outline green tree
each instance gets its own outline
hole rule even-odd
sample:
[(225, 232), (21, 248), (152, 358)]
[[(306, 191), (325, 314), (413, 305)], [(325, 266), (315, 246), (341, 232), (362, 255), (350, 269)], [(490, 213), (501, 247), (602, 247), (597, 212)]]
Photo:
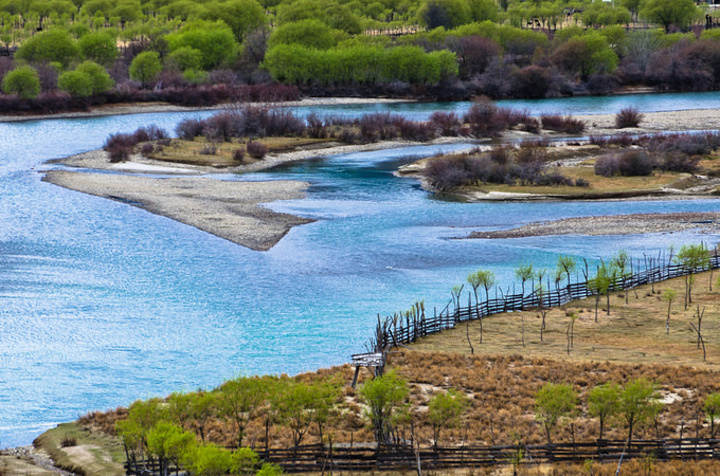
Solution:
[(517, 279), (521, 280), (521, 290), (523, 297), (525, 294), (525, 286), (526, 282), (534, 278), (535, 274), (532, 264), (519, 264), (515, 271), (515, 275)]
[(459, 425), (461, 417), (469, 405), (469, 401), (467, 397), (454, 389), (451, 389), (446, 392), (439, 392), (432, 396), (428, 403), (428, 408), (427, 417), (433, 429), (433, 443), (436, 448), (439, 444), (441, 431), (445, 428), (452, 428)]
[(74, 97), (86, 97), (92, 95), (92, 79), (87, 75), (79, 71), (67, 71), (60, 74), (58, 78), (58, 88)]
[(657, 400), (657, 394), (656, 385), (643, 378), (629, 382), (620, 393), (620, 397), (618, 409), (618, 413), (624, 417), (628, 427), (628, 445), (632, 444), (632, 437), (634, 429), (638, 424), (641, 424), (657, 415), (661, 409), (661, 405)]
[(179, 462), (180, 460), (196, 443), (194, 434), (186, 431), (176, 425), (165, 422), (160, 422), (147, 433), (147, 442), (148, 452), (158, 458), (162, 467), (167, 471), (169, 461)]
[(191, 419), (194, 421), (201, 438), (202, 442), (205, 442), (205, 430), (209, 421), (217, 413), (218, 401), (218, 397), (219, 393), (201, 391), (191, 394), (192, 398), (189, 409)]
[(177, 66), (180, 71), (193, 70), (200, 70), (202, 62), (202, 52), (199, 50), (188, 46), (184, 46), (176, 49), (168, 55), (168, 59)]
[(704, 402), (703, 409), (706, 414), (710, 420), (711, 426), (711, 438), (715, 438), (716, 434), (715, 427), (715, 421), (720, 415), (720, 393), (716, 392), (707, 395), (707, 396)]
[(91, 80), (91, 94), (100, 94), (108, 91), (114, 86), (114, 81), (107, 72), (104, 67), (92, 61), (85, 61), (76, 67), (75, 71), (85, 74)]
[(626, 287), (626, 281), (630, 276), (630, 271), (629, 266), (631, 265), (629, 255), (624, 250), (620, 250), (616, 256), (612, 258), (611, 262), (611, 266), (617, 270), (618, 275), (622, 282), (623, 288), (625, 292), (626, 304), (628, 304), (629, 291)]
[(601, 296), (606, 294), (607, 300), (607, 313), (610, 314), (610, 296), (609, 289), (616, 279), (614, 274), (615, 270), (612, 266), (608, 267), (602, 260), (597, 269), (596, 276), (588, 282), (589, 287), (594, 294), (595, 292), (595, 322), (597, 322), (599, 302)]
[(469, 3), (471, 17), (474, 22), (480, 22), (489, 21), (494, 22), (498, 20), (499, 11), (497, 3), (493, 0), (470, 0)]
[(129, 68), (129, 74), (131, 79), (141, 82), (146, 87), (156, 80), (162, 69), (162, 65), (158, 53), (151, 51), (146, 51), (137, 55), (133, 60)]
[(290, 427), (294, 446), (298, 447), (313, 421), (317, 421), (321, 429), (327, 421), (331, 410), (339, 395), (339, 386), (322, 382), (314, 383), (309, 383), (298, 381), (288, 381), (279, 396), (279, 419)]
[(539, 390), (536, 396), (536, 419), (543, 423), (548, 443), (552, 445), (551, 432), (562, 418), (570, 416), (576, 407), (577, 399), (577, 395), (570, 384), (556, 384), (548, 382)]
[(566, 71), (577, 75), (584, 79), (595, 73), (612, 73), (616, 68), (619, 62), (618, 56), (609, 45), (607, 38), (597, 33), (591, 33), (580, 36), (576, 36), (557, 47), (550, 60), (553, 64)]
[(81, 56), (87, 60), (91, 60), (106, 67), (111, 65), (119, 55), (119, 51), (116, 42), (116, 38), (107, 31), (94, 31), (86, 34), (81, 37), (77, 43)]
[(272, 48), (280, 44), (298, 44), (309, 48), (324, 49), (328, 49), (334, 47), (338, 41), (347, 35), (340, 30), (336, 30), (331, 28), (324, 23), (316, 19), (307, 19), (299, 21), (285, 24), (275, 29), (268, 40), (268, 48)]
[(557, 266), (557, 271), (566, 274), (567, 278), (568, 288), (570, 285), (571, 274), (576, 268), (577, 261), (571, 256), (566, 255), (562, 255), (558, 257)]
[(60, 29), (51, 29), (39, 33), (23, 42), (17, 51), (15, 57), (19, 59), (36, 62), (57, 62), (66, 67), (77, 57), (78, 53), (77, 46), (67, 31)]
[(598, 439), (602, 441), (603, 437), (605, 424), (607, 420), (618, 412), (620, 399), (620, 389), (617, 384), (607, 383), (600, 386), (596, 386), (588, 393), (588, 412), (593, 416), (598, 418), (600, 426)]
[(174, 392), (169, 396), (167, 398), (167, 406), (168, 414), (183, 430), (192, 417), (192, 404), (195, 394), (191, 393), (178, 392)]
[(378, 376), (359, 387), (359, 394), (362, 401), (367, 407), (364, 414), (370, 421), (373, 428), (375, 438), (378, 443), (389, 443), (392, 431), (398, 411), (409, 393), (407, 382), (396, 374), (394, 369), (382, 375)]
[(179, 31), (169, 34), (165, 38), (172, 52), (183, 47), (190, 47), (202, 52), (201, 68), (208, 71), (231, 63), (238, 56), (239, 46), (231, 29), (222, 21), (211, 22), (207, 21), (196, 21), (185, 24)]
[(37, 71), (33, 67), (26, 65), (18, 67), (4, 75), (2, 83), (2, 90), (7, 94), (16, 94), (25, 99), (33, 99), (39, 94), (41, 87)]
[(317, 19), (332, 28), (344, 31), (352, 35), (362, 33), (362, 27), (358, 18), (348, 7), (347, 5), (341, 4), (334, 0), (297, 0), (292, 2), (283, 3), (278, 6), (278, 25), (283, 25), (292, 22), (308, 19)]
[(116, 423), (116, 430), (128, 449), (133, 453), (139, 452), (142, 455), (147, 448), (147, 436), (152, 429), (161, 422), (166, 422), (168, 418), (163, 402), (159, 399), (156, 398), (144, 401), (139, 400), (130, 405), (127, 418)]
[(477, 291), (479, 287), (483, 286), (486, 296), (486, 315), (489, 315), (489, 290), (496, 282), (494, 273), (488, 270), (482, 270), (482, 269), (468, 275), (467, 281), (473, 289), (476, 305), (476, 311), (478, 319), (480, 323), (480, 344), (483, 340), (483, 328), (482, 317), (479, 310), (479, 299)]
[(620, 0), (620, 4), (628, 10), (631, 14), (631, 18), (637, 21), (638, 15), (639, 10), (644, 0)]
[(229, 473), (233, 475), (241, 475), (246, 476), (255, 475), (260, 461), (259, 455), (251, 449), (246, 447), (236, 449), (231, 455), (230, 468)]
[(201, 17), (206, 20), (215, 21), (221, 20), (230, 27), (235, 38), (238, 43), (242, 43), (250, 33), (260, 28), (265, 28), (267, 23), (267, 17), (263, 8), (256, 0), (230, 0), (221, 2), (215, 1), (205, 4)]
[(222, 415), (236, 423), (238, 438), (238, 447), (242, 446), (245, 430), (249, 422), (256, 414), (266, 399), (266, 390), (265, 379), (257, 377), (239, 377), (224, 383), (220, 390), (220, 403)]
[(440, 27), (443, 27), (448, 30), (471, 22), (472, 19), (470, 7), (466, 1), (462, 0), (427, 0), (418, 10), (418, 18), (421, 24), (426, 26), (430, 30)]
[(694, 281), (694, 274), (709, 267), (710, 263), (710, 254), (704, 244), (699, 244), (695, 245), (683, 245), (674, 259), (675, 262), (684, 268), (687, 273), (685, 277), (686, 290), (685, 301), (685, 310), (692, 302), (692, 285)]
[(646, 0), (640, 10), (640, 15), (651, 22), (661, 26), (669, 33), (671, 25), (683, 29), (687, 29), (692, 21), (696, 19), (700, 12), (693, 0)]
[(183, 466), (195, 476), (225, 476), (230, 470), (232, 466), (232, 455), (230, 451), (213, 444), (207, 444), (205, 445), (197, 445), (191, 450), (186, 453), (182, 462)]

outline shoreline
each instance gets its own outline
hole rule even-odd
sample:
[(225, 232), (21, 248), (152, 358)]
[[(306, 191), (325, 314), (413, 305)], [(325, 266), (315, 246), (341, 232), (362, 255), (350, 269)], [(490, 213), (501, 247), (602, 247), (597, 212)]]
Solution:
[(388, 103), (388, 104), (414, 102), (410, 100), (382, 98), (355, 98), (349, 97), (327, 98), (315, 98), (311, 97), (295, 101), (279, 102), (225, 103), (212, 106), (196, 107), (179, 106), (161, 102), (151, 103), (124, 103), (99, 106), (88, 111), (66, 112), (54, 114), (20, 115), (0, 115), (0, 123), (10, 123), (42, 120), (65, 119), (72, 119), (136, 114), (155, 113), (192, 112), (213, 111), (247, 106), (290, 107), (322, 106), (339, 105), (369, 104)]
[[(290, 152), (268, 155), (264, 159), (251, 164), (219, 169), (212, 167), (165, 162), (134, 155), (126, 162), (110, 163), (106, 151), (96, 150), (62, 159), (51, 160), (48, 164), (88, 170), (84, 171), (58, 170), (41, 170), (43, 181), (72, 190), (124, 203), (191, 226), (255, 251), (267, 251), (280, 241), (293, 227), (314, 222), (315, 220), (284, 213), (277, 213), (262, 205), (270, 202), (304, 198), (309, 183), (298, 181), (228, 181), (213, 179), (211, 175), (257, 172), (283, 164), (321, 156), (370, 151), (409, 146), (469, 142), (463, 138), (444, 138), (428, 143), (401, 141), (388, 141), (363, 145), (334, 145), (323, 148), (310, 147)], [(92, 171), (113, 171), (118, 173), (97, 173)], [(151, 175), (171, 176), (171, 178), (158, 178)]]
[(633, 214), (627, 215), (610, 215), (568, 218), (553, 221), (535, 222), (504, 230), (485, 232), (475, 231), (463, 239), (501, 239), (567, 235), (600, 236), (623, 235), (654, 233), (671, 233), (689, 230), (702, 230), (703, 232), (720, 231), (720, 212), (678, 212), (670, 213)]

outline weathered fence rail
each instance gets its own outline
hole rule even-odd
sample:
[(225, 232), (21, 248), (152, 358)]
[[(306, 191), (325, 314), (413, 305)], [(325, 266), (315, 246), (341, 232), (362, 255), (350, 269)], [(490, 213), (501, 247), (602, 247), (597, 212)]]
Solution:
[[(418, 463), (424, 469), (466, 468), (507, 464), (529, 465), (548, 462), (581, 463), (591, 460), (599, 463), (650, 457), (656, 461), (720, 459), (720, 439), (677, 439), (636, 440), (628, 447), (625, 440), (599, 440), (595, 442), (560, 443), (549, 445), (527, 445), (431, 447), (418, 449), (411, 446), (377, 448), (372, 445), (309, 445), (291, 449), (272, 449), (258, 452), (263, 461), (280, 465), (287, 473), (398, 470), (417, 468)], [(126, 463), (127, 475), (149, 476), (162, 475), (157, 461), (143, 460)], [(176, 468), (166, 468), (172, 472)]]
[[(498, 297), (496, 287), (496, 297), (465, 306), (448, 304), (444, 310), (439, 313), (435, 311), (431, 317), (419, 306), (414, 307), (412, 312), (387, 317), (382, 320), (379, 315), (374, 337), (370, 340), (368, 347), (375, 352), (382, 352), (388, 348), (411, 343), (425, 336), (453, 328), (462, 322), (480, 319), (495, 314), (541, 308), (547, 309), (564, 305), (572, 301), (597, 295), (599, 291), (593, 288), (593, 279), (588, 277), (586, 269), (585, 279), (563, 285), (556, 281), (554, 290), (550, 290), (551, 286), (549, 280), (546, 287), (537, 287), (528, 294), (505, 294)], [(672, 262), (672, 256), (666, 260), (664, 256), (629, 264), (630, 271), (624, 275), (618, 276), (609, 284), (608, 293), (632, 289), (642, 285), (658, 282), (720, 267), (720, 258), (716, 248), (710, 255), (707, 266), (692, 269)]]

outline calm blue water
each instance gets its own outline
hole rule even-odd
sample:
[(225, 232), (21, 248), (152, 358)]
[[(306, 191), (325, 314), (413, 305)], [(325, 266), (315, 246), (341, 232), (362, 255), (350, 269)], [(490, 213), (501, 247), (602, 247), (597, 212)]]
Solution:
[[(490, 241), (453, 240), (474, 230), (502, 228), (531, 221), (602, 214), (686, 211), (720, 211), (720, 201), (561, 203), (496, 203), (464, 204), (438, 200), (420, 189), (414, 180), (395, 178), (391, 172), (410, 155), (428, 155), (448, 147), (429, 147), (346, 155), (305, 162), (244, 178), (255, 180), (290, 178), (312, 182), (307, 199), (273, 203), (271, 208), (318, 219), (315, 223), (296, 228), (268, 253), (253, 252), (195, 229), (132, 207), (60, 188), (40, 181), (44, 161), (100, 147), (110, 132), (129, 131), (152, 122), (170, 130), (182, 118), (210, 113), (186, 114), (144, 114), (92, 119), (35, 121), (0, 126), (0, 447), (25, 444), (53, 424), (74, 419), (88, 411), (126, 405), (135, 399), (212, 386), (244, 373), (294, 373), (345, 362), (370, 337), (377, 315), (406, 309), (417, 299), (425, 299), (427, 308), (446, 306), (451, 286), (462, 283), (469, 272), (481, 267), (492, 269), (503, 283), (511, 283), (514, 266), (526, 260), (552, 269), (559, 253), (594, 259), (611, 256), (622, 248), (639, 257), (643, 251), (702, 240), (715, 244), (717, 235), (677, 234), (610, 237), (549, 237)], [(710, 96), (686, 95), (653, 96), (653, 101), (687, 109), (706, 105)], [(577, 107), (600, 112), (604, 100), (614, 109), (622, 98), (579, 98)], [(387, 107), (411, 115), (428, 115), (438, 104)], [(572, 100), (544, 102), (548, 108), (576, 106)], [(341, 109), (344, 114), (358, 114), (363, 107)], [(646, 96), (636, 96), (639, 108), (644, 109)]]

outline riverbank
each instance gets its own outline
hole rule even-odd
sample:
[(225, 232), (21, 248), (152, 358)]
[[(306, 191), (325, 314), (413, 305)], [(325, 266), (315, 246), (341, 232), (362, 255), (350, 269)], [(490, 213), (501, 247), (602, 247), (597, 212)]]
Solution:
[(702, 230), (706, 232), (720, 232), (720, 213), (668, 213), (666, 214), (641, 214), (571, 218), (550, 222), (537, 222), (506, 230), (487, 232), (473, 232), (467, 237), (471, 239), (496, 239), (515, 238), (556, 235), (587, 235), (591, 236), (610, 235), (622, 235), (648, 233), (664, 233), (679, 232), (689, 230)]
[(264, 103), (259, 102), (247, 103), (227, 103), (204, 107), (192, 107), (180, 106), (166, 103), (111, 104), (93, 108), (88, 111), (69, 112), (50, 114), (6, 115), (0, 115), (0, 123), (5, 122), (9, 123), (40, 120), (61, 119), (71, 119), (120, 115), (151, 113), (189, 112), (208, 111), (229, 109), (247, 106), (268, 107), (299, 107), (345, 105), (394, 103), (413, 102), (405, 99), (368, 98), (336, 97), (338, 98), (307, 98), (295, 101)]
[[(320, 156), (369, 151), (416, 145), (427, 145), (427, 143), (400, 141), (387, 141), (362, 145), (341, 145), (334, 143), (299, 148), (293, 151), (267, 155), (264, 159), (248, 164), (219, 169), (214, 167), (155, 160), (134, 154), (127, 162), (111, 163), (105, 151), (97, 150), (50, 162), (50, 164), (96, 171), (110, 171), (118, 173), (95, 173), (84, 171), (54, 170), (44, 171), (44, 181), (73, 190), (122, 202), (189, 225), (256, 251), (268, 251), (295, 226), (310, 223), (314, 220), (283, 213), (277, 213), (261, 205), (273, 201), (303, 198), (309, 183), (296, 181), (268, 181), (258, 182), (218, 180), (211, 177), (215, 174), (238, 174), (261, 171), (286, 163)], [(436, 144), (464, 142), (468, 139), (445, 138), (432, 142)], [(163, 178), (152, 177), (160, 174)]]

